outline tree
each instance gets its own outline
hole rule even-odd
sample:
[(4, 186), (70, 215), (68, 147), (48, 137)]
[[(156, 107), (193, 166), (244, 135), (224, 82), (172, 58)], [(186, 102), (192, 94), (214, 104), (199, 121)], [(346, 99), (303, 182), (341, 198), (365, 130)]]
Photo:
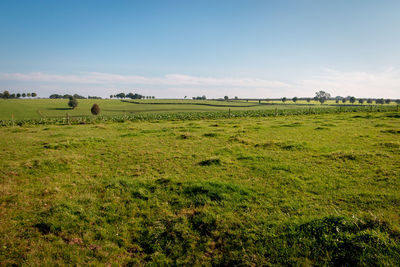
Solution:
[(347, 102), (347, 99), (345, 98), (343, 98), (342, 101), (343, 104)]
[(224, 96), (224, 100), (226, 101), (230, 98), (228, 96)]
[(288, 98), (284, 97), (280, 100), (284, 103), (288, 100), (286, 99)]
[(16, 98), (18, 98), (22, 97), (21, 96), (20, 92), (19, 94), (18, 92), (16, 96), (18, 97)]
[(382, 104), (383, 106), (384, 102), (384, 99), (382, 98), (380, 99), (376, 99), (376, 104)]
[(77, 99), (72, 96), (69, 98), (68, 106), (72, 108), (73, 109), (75, 109), (77, 107), (78, 103)]
[(368, 100), (367, 98), (367, 103), (370, 104), (374, 103), (373, 102), (373, 100), (369, 98)]
[(31, 93), (32, 98), (33, 97), (36, 97), (38, 95), (35, 93)]
[(152, 99), (155, 99), (155, 96), (152, 96)]
[(299, 97), (293, 97), (292, 101), (295, 103), (297, 102), (298, 98)]
[(110, 95), (110, 99), (114, 98), (113, 97), (113, 95)]
[(398, 99), (395, 101), (399, 106), (400, 104), (400, 99)]
[(93, 115), (97, 115), (100, 114), (100, 108), (97, 104), (93, 104), (92, 109), (91, 107), (91, 112)]
[(206, 100), (206, 96), (204, 94), (201, 98), (202, 100)]
[(235, 96), (234, 99), (237, 100), (238, 100), (238, 96)]
[(31, 97), (31, 93), (27, 93), (27, 97)]
[(390, 104), (391, 102), (391, 100), (390, 99), (386, 99), (385, 102), (386, 104)]
[(330, 98), (330, 94), (324, 91), (319, 91), (317, 92), (316, 93), (315, 100), (319, 101), (322, 104), (327, 100)]
[(22, 97), (26, 98), (24, 97), (26, 97), (26, 93), (22, 93)]
[(364, 99), (360, 99), (358, 100), (359, 104), (363, 104), (364, 103)]
[(10, 94), (9, 91), (5, 90), (2, 95), (3, 95), (3, 98), (10, 98)]
[(337, 104), (339, 104), (339, 99), (336, 99), (335, 102)]
[(308, 98), (306, 100), (309, 104), (311, 100), (311, 98)]
[(350, 103), (354, 104), (356, 100), (357, 99), (353, 96), (352, 95), (349, 99)]
[(125, 98), (126, 97), (125, 93), (120, 93), (115, 96), (118, 98)]

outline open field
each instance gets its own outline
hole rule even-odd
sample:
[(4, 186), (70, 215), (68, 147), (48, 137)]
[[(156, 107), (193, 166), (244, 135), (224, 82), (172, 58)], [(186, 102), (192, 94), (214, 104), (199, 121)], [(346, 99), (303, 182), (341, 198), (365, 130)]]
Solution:
[[(260, 104), (255, 101), (227, 101), (195, 100), (127, 100), (123, 101), (119, 100), (101, 99), (103, 100), (86, 99), (78, 100), (79, 103), (77, 108), (73, 110), (68, 107), (68, 99), (0, 99), (0, 120), (11, 120), (13, 115), (15, 119), (37, 119), (44, 118), (65, 117), (67, 112), (71, 116), (82, 117), (87, 116), (91, 116), (90, 109), (95, 102), (100, 106), (102, 116), (117, 116), (127, 114), (171, 112), (226, 111), (230, 109), (233, 111), (258, 110), (283, 109), (291, 109), (306, 108), (309, 106), (304, 103), (295, 104), (291, 103), (285, 104), (281, 102), (263, 102)], [(321, 107), (325, 107), (329, 105), (320, 105), (313, 101), (312, 106)]]
[[(103, 123), (92, 125), (49, 125), (0, 128), (0, 264), (50, 265), (88, 265), (109, 264), (134, 265), (150, 263), (156, 264), (215, 265), (397, 265), (400, 259), (400, 114), (395, 112), (349, 113), (246, 118), (224, 118), (210, 120)], [(114, 104), (132, 106), (136, 105), (112, 100), (102, 100), (103, 109)], [(81, 107), (88, 106), (97, 100), (80, 101)], [(54, 102), (54, 108), (60, 107), (61, 99)], [(19, 116), (26, 116), (25, 109)], [(65, 111), (54, 110), (62, 115)]]

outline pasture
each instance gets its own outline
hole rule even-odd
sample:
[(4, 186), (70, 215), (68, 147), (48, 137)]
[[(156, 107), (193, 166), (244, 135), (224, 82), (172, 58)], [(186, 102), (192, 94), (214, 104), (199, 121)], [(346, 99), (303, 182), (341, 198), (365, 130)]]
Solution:
[[(0, 262), (5, 265), (108, 265), (273, 265), (398, 265), (400, 257), (400, 113), (394, 112), (364, 112), (266, 117), (225, 118), (195, 120), (131, 121), (77, 125), (43, 125), (0, 128)], [(66, 111), (57, 109), (66, 106), (66, 100), (40, 100), (26, 103), (27, 109), (15, 108), (14, 117), (38, 116), (37, 111), (46, 116), (63, 116)], [(97, 102), (103, 110), (133, 110), (141, 105), (111, 100), (84, 100), (73, 113), (77, 115), (88, 115), (91, 103)], [(219, 107), (187, 105), (194, 109), (215, 109)], [(163, 109), (162, 105), (147, 105), (151, 111), (158, 108)], [(0, 115), (4, 118), (11, 115), (2, 109)], [(12, 109), (12, 100), (7, 100), (7, 104)], [(270, 108), (267, 105), (253, 108)]]
[[(281, 102), (268, 102), (266, 101), (261, 104), (255, 101), (230, 101), (196, 100), (125, 100), (123, 101), (115, 99), (79, 99), (77, 108), (72, 109), (67, 106), (68, 99), (0, 99), (0, 120), (11, 120), (12, 116), (16, 119), (31, 119), (50, 118), (65, 117), (68, 112), (70, 116), (79, 117), (91, 117), (90, 108), (96, 102), (100, 107), (102, 116), (120, 116), (126, 114), (151, 113), (155, 113), (196, 112), (204, 112), (227, 111), (230, 109), (233, 111), (258, 110), (283, 109), (295, 109), (309, 107), (304, 103), (297, 105), (292, 103), (283, 105)], [(319, 106), (315, 102), (310, 105)], [(328, 105), (322, 105), (323, 107)]]

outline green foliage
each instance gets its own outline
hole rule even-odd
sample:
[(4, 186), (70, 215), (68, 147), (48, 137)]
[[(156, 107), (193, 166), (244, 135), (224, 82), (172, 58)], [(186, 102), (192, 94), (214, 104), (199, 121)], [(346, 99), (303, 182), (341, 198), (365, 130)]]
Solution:
[(315, 99), (315, 100), (319, 101), (322, 104), (326, 102), (330, 97), (330, 94), (324, 91), (319, 91), (314, 94), (316, 94)]
[(72, 108), (73, 109), (74, 109), (78, 106), (78, 102), (76, 98), (74, 97), (70, 97), (68, 102), (68, 106)]
[(91, 113), (94, 115), (96, 115), (100, 114), (100, 108), (96, 103), (94, 104), (93, 105), (91, 109)]

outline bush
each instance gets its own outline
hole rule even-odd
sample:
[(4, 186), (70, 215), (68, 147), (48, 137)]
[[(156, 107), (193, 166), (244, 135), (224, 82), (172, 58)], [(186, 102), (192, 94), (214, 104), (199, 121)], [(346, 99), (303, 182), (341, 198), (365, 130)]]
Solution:
[(91, 107), (91, 112), (93, 115), (97, 115), (100, 114), (100, 108), (97, 104), (93, 104), (92, 109)]
[(71, 96), (69, 99), (68, 106), (72, 108), (73, 109), (77, 107), (78, 103), (78, 101), (76, 100), (77, 99)]

